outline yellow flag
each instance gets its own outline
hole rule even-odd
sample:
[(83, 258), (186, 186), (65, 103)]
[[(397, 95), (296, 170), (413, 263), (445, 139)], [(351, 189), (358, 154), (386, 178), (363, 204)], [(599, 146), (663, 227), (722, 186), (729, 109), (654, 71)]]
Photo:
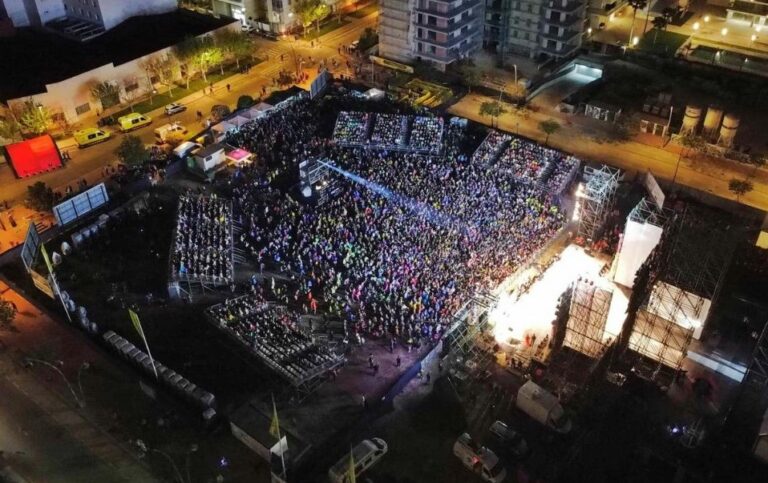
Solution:
[(144, 342), (146, 343), (146, 340), (140, 320), (138, 316), (132, 309), (128, 309), (129, 315), (131, 319), (133, 325), (135, 329), (138, 333)]
[(273, 437), (280, 439), (279, 421), (275, 403), (272, 397), (273, 409), (273, 413), (270, 425), (269, 432)]
[(348, 473), (349, 479), (348, 478), (349, 483), (356, 483), (356, 478), (355, 465), (353, 453), (351, 446), (350, 448), (349, 469)]
[(43, 243), (39, 246), (41, 247), (41, 252), (43, 256), (44, 260), (49, 271), (49, 273), (53, 273), (53, 269), (49, 256), (45, 247)]

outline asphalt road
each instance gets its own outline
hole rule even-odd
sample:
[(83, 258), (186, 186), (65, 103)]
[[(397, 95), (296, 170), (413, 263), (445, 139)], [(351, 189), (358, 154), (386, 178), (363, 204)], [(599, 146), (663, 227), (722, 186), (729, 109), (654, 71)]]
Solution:
[[(140, 137), (145, 144), (154, 143), (154, 129), (168, 122), (179, 122), (188, 128), (190, 135), (201, 131), (205, 127), (196, 119), (197, 110), (208, 116), (213, 105), (220, 104), (235, 105), (238, 97), (242, 95), (260, 96), (262, 87), (266, 86), (272, 92), (272, 80), (282, 70), (296, 71), (295, 55), (313, 59), (313, 63), (302, 66), (312, 79), (316, 73), (319, 58), (329, 62), (334, 58), (341, 64), (338, 73), (348, 74), (345, 64), (348, 57), (340, 54), (337, 47), (350, 44), (358, 39), (365, 28), (377, 26), (378, 13), (374, 13), (361, 19), (348, 16), (349, 23), (322, 36), (318, 45), (311, 46), (309, 42), (301, 40), (290, 40), (272, 41), (259, 37), (254, 38), (254, 47), (259, 57), (268, 59), (253, 67), (247, 74), (236, 74), (214, 85), (214, 92), (206, 94), (199, 92), (190, 95), (178, 101), (187, 106), (187, 111), (168, 117), (164, 115), (162, 108), (148, 113), (153, 119), (153, 124), (130, 133)], [(72, 139), (59, 142), (60, 147), (68, 151), (72, 158), (63, 169), (24, 179), (16, 179), (10, 165), (0, 165), (0, 200), (20, 201), (25, 198), (28, 186), (40, 181), (63, 193), (68, 184), (76, 188), (77, 180), (84, 179), (91, 184), (100, 180), (103, 167), (117, 162), (115, 151), (124, 134), (116, 133), (112, 138), (102, 143), (79, 150)], [(96, 126), (95, 118), (90, 122), (84, 122), (75, 128)], [(308, 89), (308, 82), (300, 86)], [(232, 88), (228, 92), (227, 83)], [(280, 60), (281, 53), (285, 59)]]

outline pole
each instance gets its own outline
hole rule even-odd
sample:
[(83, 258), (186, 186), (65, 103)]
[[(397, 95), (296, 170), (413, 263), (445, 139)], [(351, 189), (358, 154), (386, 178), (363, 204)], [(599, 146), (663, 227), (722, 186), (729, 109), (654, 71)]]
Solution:
[[(280, 451), (282, 470), (282, 475), (283, 481), (287, 483), (287, 476), (284, 457), (284, 450), (281, 442), (282, 438), (279, 425), (279, 421), (276, 426), (277, 430), (278, 443), (280, 446)], [(274, 400), (274, 394), (271, 395), (273, 404), (273, 408), (276, 408)]]
[(158, 449), (152, 448), (151, 451), (159, 454), (165, 457), (169, 462), (172, 466), (177, 478), (180, 483), (186, 483), (182, 476), (177, 466), (171, 457), (166, 453)]
[(59, 374), (65, 382), (72, 395), (76, 402), (81, 408), (85, 408), (85, 403), (78, 397), (73, 387), (62, 371), (55, 365), (43, 360), (32, 358), (26, 358), (27, 361), (41, 364), (53, 370)]
[(84, 406), (85, 404), (85, 400), (84, 393), (81, 381), (82, 370), (85, 369), (87, 370), (90, 366), (87, 362), (83, 362), (80, 366), (78, 370), (77, 377), (77, 382), (80, 395), (80, 396)]
[(683, 155), (683, 150), (681, 150), (677, 161), (675, 170), (673, 176), (672, 183), (673, 187), (674, 187), (676, 179), (677, 173), (678, 175), (678, 171)]

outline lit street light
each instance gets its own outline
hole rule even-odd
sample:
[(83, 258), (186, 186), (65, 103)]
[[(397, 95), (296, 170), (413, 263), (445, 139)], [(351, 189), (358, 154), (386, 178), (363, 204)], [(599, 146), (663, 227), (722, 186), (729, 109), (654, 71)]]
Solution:
[(721, 36), (725, 37), (728, 33), (728, 29), (726, 28), (722, 28), (720, 32)]
[(632, 46), (634, 47), (638, 45), (639, 41), (639, 37), (638, 36), (634, 36), (632, 40)]

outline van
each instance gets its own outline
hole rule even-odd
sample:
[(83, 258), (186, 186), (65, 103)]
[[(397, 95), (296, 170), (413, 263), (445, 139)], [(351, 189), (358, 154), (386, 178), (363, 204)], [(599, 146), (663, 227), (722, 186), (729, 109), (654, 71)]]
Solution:
[(123, 132), (127, 132), (147, 125), (151, 124), (152, 120), (150, 117), (139, 113), (132, 113), (118, 118), (118, 124), (120, 128)]
[(198, 143), (187, 141), (183, 142), (173, 149), (173, 156), (175, 159), (182, 160), (188, 156), (194, 154), (203, 147)]
[(156, 142), (159, 144), (163, 144), (175, 135), (182, 136), (187, 134), (187, 129), (183, 127), (179, 122), (172, 123), (166, 124), (155, 129), (154, 131)]
[[(383, 455), (387, 453), (388, 448), (386, 443), (380, 438), (365, 439), (352, 449), (352, 456), (354, 460), (354, 470), (356, 479), (366, 470), (380, 460)], [(350, 454), (346, 453), (329, 471), (329, 478), (332, 483), (348, 483), (352, 480), (349, 475), (350, 465)]]
[(491, 483), (501, 483), (506, 477), (507, 473), (506, 469), (496, 454), (488, 448), (479, 445), (472, 439), (468, 433), (463, 433), (455, 442), (453, 448), (454, 455), (461, 460), (462, 464), (467, 468), (473, 471), (485, 481)]
[(74, 138), (79, 147), (82, 148), (105, 141), (111, 137), (111, 133), (97, 128), (84, 128), (86, 129), (79, 130), (74, 133)]

